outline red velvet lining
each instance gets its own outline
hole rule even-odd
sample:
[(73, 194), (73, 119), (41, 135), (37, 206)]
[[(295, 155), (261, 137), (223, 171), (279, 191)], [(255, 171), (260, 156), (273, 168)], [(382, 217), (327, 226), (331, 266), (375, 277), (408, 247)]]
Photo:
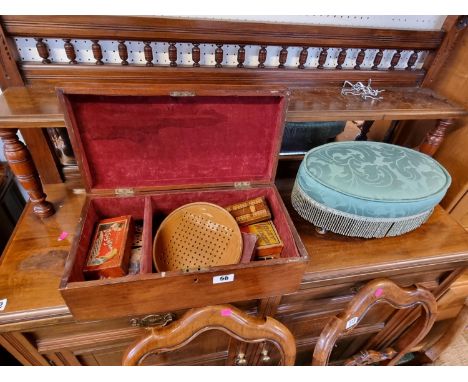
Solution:
[(243, 181), (271, 181), (278, 150), (283, 118), (283, 98), (278, 96), (208, 96), (186, 97), (152, 96), (114, 96), (68, 95), (70, 106), (68, 112), (73, 114), (79, 139), (83, 150), (83, 163), (91, 189), (102, 189), (228, 183)]
[(178, 191), (158, 193), (147, 196), (138, 196), (126, 198), (106, 197), (95, 197), (91, 200), (86, 214), (75, 260), (73, 276), (71, 281), (81, 281), (80, 271), (87, 255), (93, 230), (98, 220), (123, 215), (132, 215), (134, 219), (144, 219), (144, 225), (142, 267), (141, 273), (151, 272), (149, 265), (152, 258), (152, 242), (157, 226), (153, 227), (153, 220), (158, 221), (154, 217), (163, 218), (175, 209), (185, 204), (198, 201), (204, 201), (224, 206), (260, 196), (265, 196), (273, 216), (273, 221), (284, 244), (284, 248), (281, 255), (282, 258), (299, 256), (290, 227), (287, 222), (284, 211), (273, 187), (267, 186), (243, 190), (228, 189), (224, 190), (196, 191)]

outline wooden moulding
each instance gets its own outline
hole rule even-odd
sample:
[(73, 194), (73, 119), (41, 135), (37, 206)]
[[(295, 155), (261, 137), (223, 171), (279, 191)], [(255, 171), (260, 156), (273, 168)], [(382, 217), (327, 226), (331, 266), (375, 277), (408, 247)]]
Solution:
[(362, 28), (280, 24), (274, 23), (226, 21), (199, 19), (187, 19), (136, 17), (95, 16), (91, 18), (84, 16), (1, 16), (4, 27), (8, 35), (31, 37), (58, 36), (62, 38), (105, 39), (118, 39), (146, 41), (195, 42), (195, 43), (206, 42), (222, 44), (250, 44), (302, 46), (350, 47), (390, 49), (394, 48), (434, 50), (438, 48), (444, 36), (443, 31), (420, 31)]
[(157, 66), (149, 67), (143, 66), (101, 65), (79, 65), (71, 67), (67, 64), (56, 64), (42, 65), (23, 63), (22, 68), (24, 77), (28, 84), (39, 86), (61, 85), (65, 82), (111, 83), (164, 84), (213, 84), (238, 86), (239, 85), (252, 85), (287, 86), (291, 88), (301, 88), (315, 86), (342, 86), (344, 79), (354, 82), (360, 81), (366, 83), (371, 77), (373, 86), (402, 86), (413, 87), (419, 84), (424, 78), (424, 72), (420, 70), (406, 71), (402, 70), (386, 71), (325, 69), (321, 70), (309, 69), (300, 70), (296, 69), (267, 68), (260, 70), (255, 67), (251, 68), (247, 67), (243, 70), (233, 67), (223, 67), (221, 71), (219, 68), (183, 66), (179, 65), (175, 68), (168, 66)]

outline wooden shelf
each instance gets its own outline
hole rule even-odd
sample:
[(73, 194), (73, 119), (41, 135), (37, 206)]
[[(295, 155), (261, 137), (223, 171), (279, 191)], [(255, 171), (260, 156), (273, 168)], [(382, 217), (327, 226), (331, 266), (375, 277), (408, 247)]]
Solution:
[[(402, 87), (398, 88), (388, 88), (383, 94), (384, 100), (363, 100), (359, 97), (353, 96), (344, 96), (340, 94), (340, 88), (303, 88), (291, 90), (291, 97), (287, 113), (287, 121), (295, 122), (306, 121), (364, 120), (443, 119), (458, 118), (468, 114), (464, 108), (440, 97), (429, 89)], [(63, 114), (60, 109), (54, 90), (50, 88), (9, 87), (0, 97), (0, 128), (31, 128), (64, 127)]]
[(308, 121), (362, 120), (401, 120), (424, 119), (443, 119), (458, 118), (468, 114), (464, 108), (440, 97), (430, 89), (402, 87), (398, 88), (387, 88), (382, 94), (383, 100), (364, 100), (359, 96), (341, 95), (341, 89), (335, 88), (295, 89), (292, 93), (287, 114), (287, 121), (295, 122)]

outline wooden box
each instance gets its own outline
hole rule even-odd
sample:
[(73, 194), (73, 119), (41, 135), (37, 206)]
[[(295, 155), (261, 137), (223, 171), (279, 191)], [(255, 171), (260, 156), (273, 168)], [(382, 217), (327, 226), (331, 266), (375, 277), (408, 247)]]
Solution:
[[(281, 295), (298, 290), (305, 268), (307, 255), (274, 184), (277, 160), (283, 128), (288, 94), (283, 92), (245, 90), (227, 91), (201, 90), (193, 91), (138, 88), (100, 89), (76, 87), (59, 89), (58, 93), (65, 115), (67, 127), (87, 192), (79, 229), (68, 257), (60, 287), (61, 293), (74, 317), (79, 320), (100, 319), (160, 312)], [(284, 244), (281, 258), (212, 268), (193, 272), (154, 272), (152, 265), (152, 243), (158, 224), (173, 210), (189, 202), (203, 201), (225, 206), (257, 197), (266, 197), (274, 222)], [(96, 222), (102, 219), (130, 214), (134, 220), (143, 220), (143, 238), (142, 255), (139, 274), (101, 280), (85, 281), (82, 271)]]

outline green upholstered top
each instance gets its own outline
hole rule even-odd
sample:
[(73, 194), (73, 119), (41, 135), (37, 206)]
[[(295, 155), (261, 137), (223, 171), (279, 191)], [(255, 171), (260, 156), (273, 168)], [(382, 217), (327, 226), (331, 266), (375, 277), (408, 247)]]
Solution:
[(433, 208), (443, 197), (451, 181), (450, 175), (440, 164), (428, 156), (414, 150), (385, 143), (352, 141), (326, 144), (313, 149), (306, 154), (298, 173), (298, 185), (313, 199), (327, 206), (346, 212), (375, 217), (395, 217), (414, 215)]

